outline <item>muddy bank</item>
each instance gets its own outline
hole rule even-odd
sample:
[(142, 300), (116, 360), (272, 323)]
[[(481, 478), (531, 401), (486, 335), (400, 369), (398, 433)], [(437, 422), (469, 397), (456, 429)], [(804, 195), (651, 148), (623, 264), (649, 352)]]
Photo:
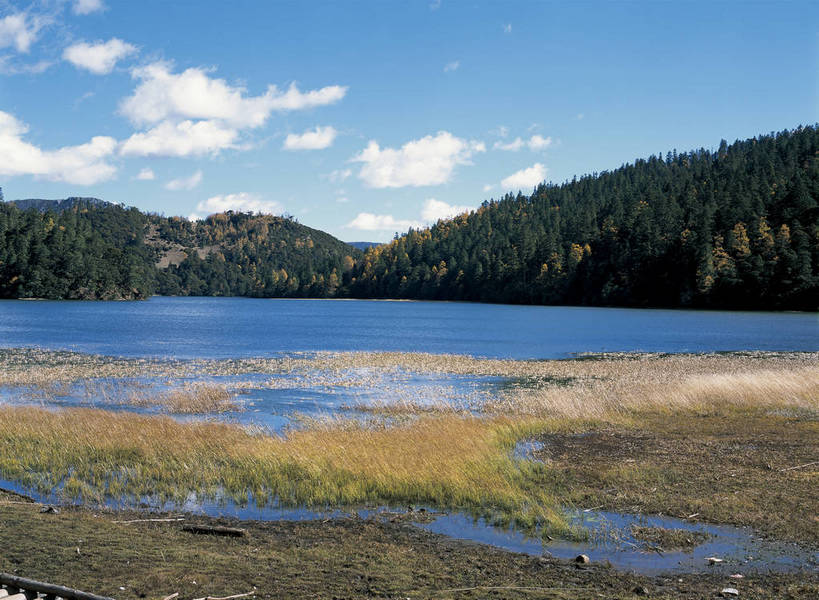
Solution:
[[(182, 598), (226, 595), (250, 591), (254, 585), (260, 598), (627, 598), (646, 593), (655, 598), (713, 598), (725, 587), (738, 588), (742, 598), (815, 598), (819, 591), (819, 576), (815, 573), (749, 575), (740, 579), (707, 572), (646, 577), (623, 572), (598, 562), (579, 566), (571, 561), (512, 553), (427, 532), (400, 519), (345, 517), (322, 521), (254, 522), (184, 516), (185, 521), (152, 522), (131, 520), (147, 518), (144, 513), (99, 511), (67, 507), (56, 514), (40, 512), (42, 507), (0, 494), (0, 570), (72, 586), (119, 598), (160, 598), (178, 591)], [(241, 537), (194, 535), (184, 530), (185, 524), (239, 526), (247, 532)], [(151, 518), (172, 517), (154, 514)]]

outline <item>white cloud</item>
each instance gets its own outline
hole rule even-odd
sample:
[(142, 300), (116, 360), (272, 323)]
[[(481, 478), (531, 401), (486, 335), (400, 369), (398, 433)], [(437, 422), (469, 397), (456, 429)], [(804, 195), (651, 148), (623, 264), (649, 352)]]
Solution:
[(335, 170), (325, 176), (332, 183), (340, 183), (344, 181), (352, 175), (352, 169), (338, 169), (340, 170)]
[(341, 86), (330, 86), (302, 93), (294, 83), (285, 92), (270, 84), (263, 95), (248, 96), (245, 88), (230, 85), (221, 79), (211, 78), (205, 69), (190, 68), (180, 73), (173, 73), (170, 64), (161, 61), (131, 70), (132, 76), (140, 81), (132, 94), (120, 103), (120, 112), (136, 125), (151, 126), (149, 130), (136, 133), (122, 144), (121, 153), (125, 155), (156, 156), (183, 156), (215, 154), (224, 149), (237, 148), (243, 130), (261, 127), (274, 111), (298, 110), (335, 103), (344, 97), (348, 88)]
[(528, 142), (529, 148), (534, 151), (541, 150), (551, 146), (552, 142), (551, 136), (545, 138), (541, 136), (536, 134), (531, 137)]
[(552, 143), (551, 137), (547, 137), (545, 138), (537, 134), (526, 140), (519, 137), (507, 143), (503, 143), (499, 141), (494, 144), (492, 148), (507, 151), (518, 151), (525, 146), (534, 151), (542, 150), (548, 148)]
[(101, 0), (75, 0), (73, 4), (73, 12), (78, 15), (85, 15), (105, 10), (105, 3)]
[(258, 195), (242, 192), (233, 194), (219, 195), (211, 197), (206, 200), (199, 202), (196, 208), (197, 212), (189, 217), (192, 220), (204, 218), (199, 215), (207, 215), (224, 212), (231, 210), (235, 212), (249, 212), (271, 214), (279, 214), (283, 212), (283, 208), (278, 202), (265, 200)]
[(510, 34), (512, 31), (512, 24), (510, 23), (503, 25), (503, 32), (507, 34)]
[(411, 227), (416, 228), (424, 227), (420, 221), (395, 219), (392, 215), (377, 215), (372, 213), (362, 212), (357, 215), (351, 222), (345, 225), (345, 227), (364, 231), (402, 231)]
[(454, 71), (458, 69), (460, 65), (460, 61), (459, 60), (455, 60), (455, 61), (450, 62), (445, 65), (443, 71), (446, 72), (450, 72)]
[(485, 184), (482, 189), (484, 193), (491, 191), (494, 187), (494, 185), (490, 184)]
[(63, 53), (63, 59), (71, 63), (78, 68), (82, 68), (99, 75), (110, 73), (118, 61), (136, 52), (136, 47), (117, 38), (113, 38), (106, 42), (99, 42), (92, 44), (82, 42), (74, 44), (66, 48)]
[(294, 82), (285, 93), (271, 84), (263, 95), (247, 96), (245, 88), (230, 85), (222, 79), (210, 78), (205, 70), (198, 68), (190, 68), (180, 73), (171, 73), (169, 63), (157, 62), (133, 69), (132, 76), (140, 82), (132, 95), (124, 99), (119, 110), (136, 125), (154, 124), (169, 119), (197, 119), (218, 120), (236, 129), (260, 127), (274, 110), (281, 111), (298, 110), (331, 104), (340, 101), (346, 93), (348, 87), (330, 86), (306, 92), (300, 92)]
[(524, 146), (525, 142), (519, 136), (512, 141), (507, 143), (503, 143), (499, 141), (494, 143), (493, 147), (494, 149), (508, 151), (518, 151)]
[(29, 51), (31, 45), (37, 38), (38, 33), (45, 21), (37, 16), (32, 17), (26, 13), (15, 13), (0, 19), (0, 48), (9, 47), (13, 46), (18, 52), (25, 53)]
[(452, 205), (434, 198), (430, 198), (424, 201), (421, 213), (422, 219), (429, 223), (434, 223), (442, 219), (447, 219), (473, 210), (473, 207), (465, 206)]
[(501, 187), (506, 190), (529, 190), (545, 180), (547, 171), (546, 167), (540, 163), (536, 163), (530, 167), (522, 169), (501, 180)]
[(331, 146), (337, 135), (337, 131), (332, 126), (322, 127), (316, 126), (315, 129), (306, 131), (302, 134), (290, 134), (286, 137), (283, 148), (287, 150), (308, 150), (325, 149)]
[(117, 141), (110, 137), (100, 136), (93, 137), (88, 143), (75, 146), (69, 146), (50, 151), (43, 150), (32, 144), (23, 140), (22, 136), (28, 131), (28, 127), (10, 114), (0, 111), (0, 175), (10, 176), (31, 175), (51, 180), (82, 185), (89, 185), (110, 179), (116, 174), (116, 168), (105, 161), (113, 154)]
[(155, 174), (152, 169), (148, 168), (142, 168), (135, 178), (135, 179), (140, 180), (147, 181), (155, 179)]
[(31, 64), (21, 63), (14, 63), (11, 56), (0, 56), (0, 74), (6, 75), (29, 74), (41, 74), (51, 67), (54, 63), (48, 60), (41, 60)]
[(170, 181), (165, 185), (165, 189), (173, 191), (191, 190), (197, 187), (201, 183), (203, 176), (202, 170), (198, 170), (190, 176), (176, 179)]
[(584, 113), (579, 113), (576, 115), (576, 119), (578, 120), (582, 120), (584, 117), (585, 116)]
[(454, 169), (458, 165), (471, 164), (471, 158), (474, 153), (485, 151), (485, 146), (482, 142), (469, 141), (456, 137), (444, 130), (433, 136), (429, 135), (421, 139), (408, 142), (399, 149), (389, 148), (381, 149), (376, 141), (370, 141), (367, 147), (351, 160), (364, 163), (358, 175), (368, 186), (375, 188), (392, 188), (408, 186), (422, 186), (443, 184), (450, 180)]
[(335, 201), (338, 203), (343, 203), (341, 204), (349, 203), (349, 198), (345, 196), (338, 196)]
[(214, 154), (223, 149), (234, 148), (240, 133), (235, 129), (225, 127), (215, 121), (201, 121), (195, 122), (187, 120), (179, 123), (165, 121), (145, 132), (135, 133), (121, 144), (119, 153), (125, 156), (155, 156), (178, 157), (198, 156), (206, 154)]

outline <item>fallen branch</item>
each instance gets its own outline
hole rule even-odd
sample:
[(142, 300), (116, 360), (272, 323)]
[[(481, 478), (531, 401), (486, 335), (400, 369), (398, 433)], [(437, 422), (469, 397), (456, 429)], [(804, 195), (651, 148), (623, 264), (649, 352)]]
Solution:
[(186, 519), (179, 517), (181, 518), (154, 518), (144, 519), (122, 520), (117, 520), (111, 522), (113, 523), (122, 524), (126, 524), (146, 522), (176, 522), (183, 521)]
[(239, 594), (223, 597), (217, 597), (209, 596), (201, 598), (193, 599), (196, 600), (231, 600), (245, 597), (255, 595), (256, 591), (254, 587), (254, 590), (246, 593)]
[[(565, 588), (551, 587), (519, 586), (477, 586), (473, 587), (456, 588), (435, 590), (430, 594), (451, 593), (474, 591), (513, 591), (536, 592), (562, 592)], [(575, 589), (591, 589), (589, 588), (572, 588)], [(197, 599), (204, 600), (206, 599)]]
[(799, 469), (806, 467), (815, 465), (819, 465), (819, 461), (813, 461), (815, 462), (811, 462), (799, 465), (786, 468), (779, 469), (780, 472), (784, 472)]
[(163, 598), (162, 600), (173, 600), (179, 596), (179, 593), (177, 592), (172, 594), (171, 594)]

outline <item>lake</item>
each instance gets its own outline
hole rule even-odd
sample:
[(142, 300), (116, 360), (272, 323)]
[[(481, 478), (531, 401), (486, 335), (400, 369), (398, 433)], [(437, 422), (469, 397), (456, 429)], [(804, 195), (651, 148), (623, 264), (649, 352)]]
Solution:
[(0, 347), (32, 346), (129, 357), (217, 358), (263, 356), (319, 351), (396, 351), (465, 354), (481, 357), (527, 359), (568, 357), (577, 353), (627, 351), (683, 353), (748, 350), (809, 351), (819, 350), (819, 315), (815, 313), (744, 312), (501, 305), (467, 303), (347, 300), (269, 299), (195, 297), (157, 297), (138, 302), (0, 301)]

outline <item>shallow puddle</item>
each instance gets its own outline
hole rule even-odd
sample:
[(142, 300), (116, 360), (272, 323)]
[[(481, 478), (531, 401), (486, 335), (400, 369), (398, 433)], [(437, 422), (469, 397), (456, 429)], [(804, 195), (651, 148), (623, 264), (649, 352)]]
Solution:
[[(645, 574), (664, 572), (716, 572), (728, 574), (762, 571), (819, 571), (819, 551), (806, 549), (796, 544), (766, 540), (756, 536), (749, 529), (696, 523), (668, 517), (635, 515), (598, 511), (570, 513), (570, 521), (589, 531), (589, 541), (577, 542), (562, 540), (549, 541), (530, 538), (519, 532), (499, 529), (465, 515), (456, 513), (437, 517), (433, 523), (418, 525), (425, 529), (455, 538), (475, 541), (512, 551), (538, 556), (547, 555), (569, 559), (585, 553), (593, 562), (608, 561), (617, 568)], [(655, 527), (705, 534), (709, 538), (687, 551), (667, 551), (642, 542), (633, 537), (631, 525)], [(723, 560), (719, 563), (709, 564), (712, 556)]]
[[(779, 542), (757, 537), (750, 529), (690, 522), (670, 517), (637, 515), (600, 511), (569, 511), (570, 522), (588, 531), (588, 540), (577, 542), (559, 539), (551, 540), (530, 537), (513, 529), (502, 529), (460, 512), (441, 513), (429, 508), (417, 508), (411, 512), (382, 506), (348, 510), (332, 509), (316, 510), (272, 506), (258, 507), (250, 498), (247, 504), (241, 505), (224, 498), (204, 499), (192, 494), (183, 503), (157, 502), (149, 498), (142, 498), (138, 505), (112, 501), (105, 504), (111, 508), (138, 508), (148, 511), (177, 512), (243, 520), (276, 521), (322, 520), (352, 517), (399, 521), (456, 539), (471, 541), (510, 551), (537, 556), (552, 556), (569, 560), (585, 553), (594, 562), (608, 561), (616, 568), (644, 574), (714, 572), (728, 575), (770, 571), (786, 572), (805, 571), (819, 572), (819, 550), (806, 548), (794, 543)], [(692, 539), (706, 539), (687, 550), (665, 550), (635, 538), (631, 529), (634, 525), (692, 532)], [(0, 479), (0, 488), (30, 496), (39, 502), (56, 504), (56, 497), (36, 494), (14, 482)], [(717, 557), (721, 561), (711, 565), (710, 557)]]

